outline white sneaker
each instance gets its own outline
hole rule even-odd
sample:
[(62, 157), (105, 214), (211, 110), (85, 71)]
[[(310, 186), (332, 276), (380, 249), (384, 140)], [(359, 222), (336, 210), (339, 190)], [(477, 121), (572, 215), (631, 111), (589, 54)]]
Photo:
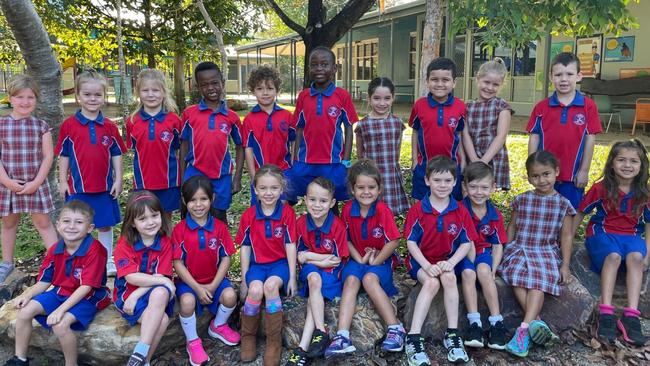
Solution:
[(106, 268), (107, 272), (107, 276), (111, 277), (115, 277), (117, 273), (117, 270), (114, 261), (113, 257), (112, 257), (108, 259)]

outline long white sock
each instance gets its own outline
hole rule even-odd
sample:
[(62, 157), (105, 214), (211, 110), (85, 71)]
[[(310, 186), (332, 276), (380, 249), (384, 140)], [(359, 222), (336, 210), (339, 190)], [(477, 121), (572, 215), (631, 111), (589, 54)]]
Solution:
[(194, 312), (191, 316), (186, 318), (180, 315), (179, 316), (182, 328), (186, 337), (187, 341), (189, 342), (198, 338), (196, 326), (196, 317)]
[(225, 306), (221, 303), (218, 308), (218, 311), (214, 319), (213, 324), (218, 327), (219, 326), (225, 324), (232, 313), (234, 311), (235, 307), (229, 308)]
[(106, 249), (107, 251), (107, 256), (110, 261), (112, 259), (113, 239), (113, 230), (111, 226), (111, 229), (107, 231), (98, 231), (98, 239)]

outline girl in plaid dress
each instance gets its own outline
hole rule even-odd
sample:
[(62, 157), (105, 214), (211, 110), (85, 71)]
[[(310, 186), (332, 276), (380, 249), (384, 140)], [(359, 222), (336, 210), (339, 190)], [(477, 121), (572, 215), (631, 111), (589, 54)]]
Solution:
[(505, 349), (518, 356), (525, 357), (528, 353), (530, 341), (543, 345), (548, 345), (559, 339), (544, 322), (538, 319), (544, 302), (545, 293), (557, 296), (561, 294), (561, 285), (568, 279), (572, 240), (572, 217), (576, 213), (568, 200), (555, 191), (554, 184), (559, 171), (557, 159), (547, 151), (538, 151), (529, 156), (526, 162), (528, 179), (535, 189), (517, 196), (512, 203), (512, 213), (507, 236), (513, 240), (505, 246), (503, 257), (499, 270), (501, 276), (505, 282), (513, 286), (513, 291), (524, 312), (524, 319)]
[(32, 116), (39, 94), (39, 89), (35, 79), (25, 75), (17, 75), (8, 83), (8, 93), (13, 110), (9, 116), (0, 117), (0, 214), (2, 218), (1, 238), (2, 244), (2, 263), (0, 263), (0, 283), (3, 283), (14, 267), (13, 258), (17, 230), (21, 213), (30, 213), (33, 223), (47, 248), (57, 241), (56, 231), (48, 215), (54, 208), (47, 176), (53, 162), (53, 142), (48, 123)]
[(505, 144), (511, 121), (511, 114), (514, 113), (509, 104), (501, 98), (496, 96), (504, 81), (507, 71), (502, 59), (498, 57), (481, 65), (477, 74), (477, 84), (480, 98), (466, 103), (467, 112), (466, 127), (463, 133), (463, 147), (470, 162), (481, 161), (491, 165), (494, 171), (495, 183), (498, 188), (506, 190), (510, 189), (508, 153)]
[(372, 80), (368, 87), (368, 99), (371, 109), (370, 113), (357, 123), (355, 130), (357, 145), (357, 154), (359, 159), (366, 158), (373, 160), (379, 169), (383, 180), (383, 199), (394, 214), (398, 215), (409, 209), (409, 203), (404, 186), (404, 180), (402, 176), (399, 163), (402, 133), (405, 128), (401, 119), (390, 112), (394, 98), (394, 86), (390, 78), (380, 77)]

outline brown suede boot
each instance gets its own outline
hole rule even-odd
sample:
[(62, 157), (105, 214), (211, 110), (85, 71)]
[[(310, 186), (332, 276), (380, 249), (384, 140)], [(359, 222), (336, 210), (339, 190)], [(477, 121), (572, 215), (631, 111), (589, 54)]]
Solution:
[(253, 316), (245, 315), (242, 311), (241, 316), (241, 339), (240, 358), (242, 362), (251, 362), (255, 360), (257, 355), (256, 340), (260, 319), (260, 315), (259, 313)]
[(271, 314), (265, 312), (266, 342), (266, 348), (264, 356), (264, 366), (275, 366), (279, 365), (281, 357), (282, 347), (283, 312), (282, 311)]

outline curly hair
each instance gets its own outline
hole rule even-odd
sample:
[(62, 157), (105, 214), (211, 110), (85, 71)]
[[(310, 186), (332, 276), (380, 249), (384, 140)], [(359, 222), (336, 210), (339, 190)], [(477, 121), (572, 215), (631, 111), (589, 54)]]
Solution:
[(251, 72), (247, 81), (247, 85), (252, 93), (258, 85), (262, 83), (266, 84), (270, 82), (274, 85), (275, 89), (279, 92), (281, 81), (279, 73), (275, 68), (265, 65), (263, 65), (255, 69)]

